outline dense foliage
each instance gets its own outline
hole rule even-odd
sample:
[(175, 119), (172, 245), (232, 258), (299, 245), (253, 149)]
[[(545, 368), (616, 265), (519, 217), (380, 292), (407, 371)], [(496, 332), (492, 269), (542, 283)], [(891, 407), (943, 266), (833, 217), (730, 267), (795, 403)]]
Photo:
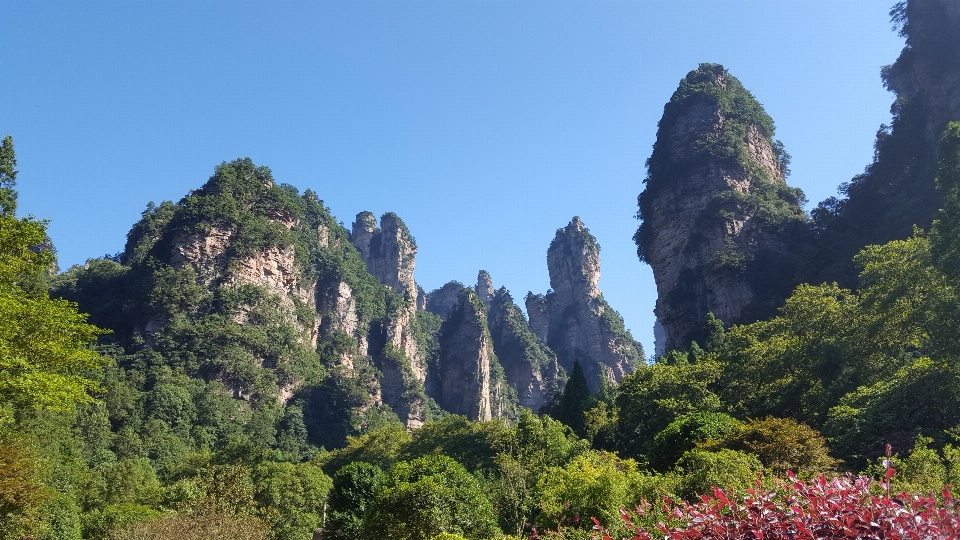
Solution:
[[(0, 144), (0, 539), (184, 539), (217, 537), (306, 540), (318, 530), (337, 540), (380, 538), (436, 539), (650, 537), (653, 531), (666, 538), (771, 537), (952, 538), (958, 534), (956, 502), (944, 486), (960, 483), (960, 294), (960, 123), (952, 123), (941, 140), (937, 183), (944, 201), (933, 228), (851, 253), (856, 282), (803, 284), (794, 289), (774, 316), (730, 327), (707, 313), (701, 343), (637, 366), (634, 374), (591, 394), (579, 363), (541, 414), (511, 409), (506, 420), (475, 422), (444, 412), (425, 393), (403, 352), (386, 338), (390, 322), (405, 314), (408, 300), (377, 281), (317, 195), (274, 183), (270, 170), (243, 159), (218, 166), (209, 182), (177, 203), (150, 204), (130, 233), (124, 252), (55, 275), (55, 256), (43, 221), (16, 217), (16, 161), (10, 136)], [(689, 167), (714, 158), (751, 169), (742, 144), (750, 129), (771, 140), (774, 126), (754, 98), (733, 78), (706, 64), (688, 76), (665, 111), (668, 122), (693, 100), (712, 102), (730, 119), (722, 133), (695, 146)], [(855, 216), (896, 152), (904, 152), (900, 165), (914, 163), (914, 145), (897, 146), (917, 125), (915, 104), (904, 103), (891, 134), (878, 137), (878, 161), (848, 190), (850, 202), (814, 212), (814, 230), (831, 250), (842, 243), (826, 229)], [(314, 293), (353, 301), (356, 328), (330, 326), (337, 310), (234, 277), (256, 254), (292, 254), (291, 275), (317, 286)], [(793, 210), (802, 195), (758, 177), (759, 187), (747, 197), (725, 194), (710, 207), (721, 220), (732, 207), (749, 207), (762, 225), (777, 228), (800, 219)], [(484, 337), (541, 368), (554, 361), (507, 295)], [(446, 320), (418, 311), (411, 326), (427, 367), (440, 363), (440, 346), (463, 322), (462, 311)], [(427, 423), (411, 431), (378, 399), (383, 369), (398, 369), (407, 403), (422, 402)], [(197, 266), (173, 260), (172, 252), (204, 256), (199, 237), (224, 241), (224, 251)], [(680, 169), (654, 150), (647, 187), (654, 191)], [(605, 321), (615, 338), (626, 335), (621, 318), (600, 298)], [(720, 267), (750, 268), (733, 247), (715, 260)], [(909, 5), (894, 11), (911, 40)], [(491, 361), (492, 380), (509, 394), (498, 362)], [(470, 292), (471, 307), (484, 314), (485, 306)], [(784, 170), (790, 157), (773, 141)], [(709, 81), (726, 76), (723, 91)]]
[[(823, 538), (835, 538), (927, 540), (956, 538), (960, 531), (960, 522), (956, 510), (956, 503), (949, 491), (943, 491), (943, 503), (932, 496), (900, 494), (895, 498), (888, 493), (878, 494), (870, 490), (870, 479), (862, 477), (855, 479), (837, 477), (830, 480), (821, 477), (807, 482), (799, 481), (781, 482), (772, 490), (764, 489), (761, 483), (742, 497), (717, 488), (696, 503), (671, 504), (663, 509), (667, 519), (656, 524), (656, 533), (634, 525), (632, 516), (624, 510), (622, 517), (634, 540), (650, 540), (657, 536), (668, 540), (748, 538), (783, 538), (811, 540)], [(613, 540), (610, 531), (602, 528), (597, 520), (595, 527), (603, 540)]]

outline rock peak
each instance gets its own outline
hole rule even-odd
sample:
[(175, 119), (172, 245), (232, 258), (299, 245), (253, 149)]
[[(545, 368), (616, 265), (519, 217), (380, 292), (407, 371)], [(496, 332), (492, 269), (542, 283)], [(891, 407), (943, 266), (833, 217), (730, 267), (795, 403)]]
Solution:
[(550, 277), (551, 288), (562, 297), (573, 295), (583, 295), (596, 298), (600, 293), (598, 286), (600, 275), (600, 248), (595, 238), (585, 226), (580, 218), (575, 216), (566, 227), (558, 230), (548, 250), (548, 269)]
[[(773, 142), (774, 123), (751, 93), (719, 64), (702, 64), (683, 79), (664, 109), (639, 204), (640, 227), (634, 237), (640, 258), (652, 266), (658, 290), (655, 313), (665, 332), (665, 349), (684, 348), (702, 332), (706, 313), (712, 312), (727, 324), (739, 321), (746, 308), (755, 302), (767, 302), (772, 292), (753, 285), (747, 271), (764, 273), (771, 284), (792, 274), (777, 267), (796, 262), (783, 241), (786, 235), (804, 225), (806, 217), (800, 205), (804, 195), (798, 189), (787, 187), (784, 174), (788, 157), (779, 142)], [(772, 289), (781, 288), (779, 284), (768, 285)]]
[(360, 253), (370, 273), (411, 301), (411, 305), (416, 305), (418, 292), (418, 288), (414, 280), (414, 273), (417, 248), (415, 240), (402, 220), (393, 212), (384, 213), (380, 219), (380, 229), (372, 212), (365, 211), (358, 213), (352, 227), (350, 240)]
[(489, 311), (494, 295), (494, 288), (490, 274), (484, 270), (480, 270), (478, 274), (477, 284), (475, 290), (479, 298), (487, 308)]
[(586, 374), (591, 391), (597, 391), (602, 380), (617, 382), (643, 359), (642, 349), (624, 328), (622, 318), (605, 302), (598, 286), (600, 274), (600, 246), (579, 217), (574, 217), (565, 228), (558, 229), (546, 255), (552, 292), (545, 295), (528, 294), (525, 301), (532, 331), (556, 353), (560, 366), (570, 371), (576, 360), (580, 361)]

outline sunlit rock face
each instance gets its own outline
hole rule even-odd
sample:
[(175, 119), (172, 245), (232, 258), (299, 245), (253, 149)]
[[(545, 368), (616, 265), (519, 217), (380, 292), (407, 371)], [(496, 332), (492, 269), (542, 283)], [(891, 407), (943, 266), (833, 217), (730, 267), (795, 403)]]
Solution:
[(488, 325), (496, 354), (508, 385), (515, 390), (519, 404), (535, 411), (552, 398), (555, 392), (562, 388), (561, 373), (556, 355), (535, 333), (505, 287), (494, 291), (490, 275), (484, 271), (480, 271), (475, 289), (479, 299), (486, 305)]
[(526, 303), (531, 329), (556, 355), (560, 366), (569, 372), (577, 359), (581, 363), (591, 391), (596, 391), (604, 380), (611, 383), (618, 382), (625, 375), (631, 373), (643, 358), (642, 348), (624, 327), (622, 318), (604, 299), (598, 286), (600, 274), (600, 248), (593, 236), (578, 217), (574, 217), (565, 228), (558, 229), (547, 253), (547, 262), (552, 290), (545, 295), (527, 294)]
[(720, 65), (704, 64), (687, 75), (664, 110), (648, 171), (645, 190), (639, 198), (641, 225), (635, 237), (640, 257), (652, 267), (658, 292), (655, 314), (664, 331), (664, 349), (685, 348), (702, 333), (706, 313), (711, 312), (728, 324), (740, 320), (748, 306), (764, 295), (749, 272), (772, 261), (785, 261), (788, 253), (784, 240), (787, 231), (804, 223), (805, 216), (800, 205), (802, 194), (786, 185), (782, 163), (784, 153), (772, 140), (773, 122), (750, 93)]
[(382, 354), (377, 365), (382, 374), (381, 381), (383, 400), (395, 410), (410, 428), (419, 427), (425, 421), (424, 403), (417, 397), (412, 403), (409, 398), (411, 385), (422, 386), (427, 376), (427, 366), (420, 352), (415, 333), (414, 324), (421, 289), (416, 283), (414, 277), (417, 248), (415, 241), (403, 221), (395, 213), (387, 212), (381, 216), (379, 229), (373, 213), (363, 211), (357, 215), (351, 231), (351, 242), (361, 254), (369, 273), (399, 294), (403, 300), (382, 327), (382, 336), (385, 344), (402, 353), (405, 358), (394, 358)]
[(494, 398), (494, 388), (500, 381), (491, 382), (491, 364), (496, 361), (486, 319), (486, 310), (475, 292), (468, 288), (461, 288), (458, 294), (457, 302), (442, 327), (440, 341), (441, 350), (439, 370), (437, 374), (438, 384), (427, 386), (438, 390), (433, 397), (446, 410), (455, 414), (461, 414), (472, 420), (489, 420), (500, 415), (499, 405)]

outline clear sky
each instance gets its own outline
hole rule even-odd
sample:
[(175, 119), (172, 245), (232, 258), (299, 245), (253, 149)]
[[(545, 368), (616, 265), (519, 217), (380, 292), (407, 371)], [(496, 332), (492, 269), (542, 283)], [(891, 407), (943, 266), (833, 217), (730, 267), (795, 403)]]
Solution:
[(723, 63), (758, 99), (777, 123), (777, 134), (793, 157), (791, 184), (802, 188), (814, 206), (870, 162), (875, 131), (889, 119), (893, 96), (882, 87), (879, 68), (894, 61), (904, 43), (892, 30), (887, 12), (895, 0), (809, 0), (480, 1), (278, 2), (216, 1), (115, 2), (39, 2), (0, 0), (0, 135), (13, 135), (19, 164), (20, 213), (46, 218), (63, 268), (123, 249), (126, 233), (149, 201), (177, 200), (206, 181), (217, 164), (245, 156), (271, 168), (277, 181), (315, 190), (347, 228), (359, 211), (397, 212), (419, 242), (415, 278), (428, 292), (451, 280), (474, 284), (479, 269), (490, 271), (495, 287), (506, 286), (520, 304), (527, 291), (545, 292), (549, 286), (545, 252), (556, 230), (578, 214), (603, 247), (601, 289), (649, 354), (653, 349), (655, 287), (650, 269), (638, 261), (631, 238), (637, 226), (636, 204), (662, 109), (683, 76), (702, 62)]

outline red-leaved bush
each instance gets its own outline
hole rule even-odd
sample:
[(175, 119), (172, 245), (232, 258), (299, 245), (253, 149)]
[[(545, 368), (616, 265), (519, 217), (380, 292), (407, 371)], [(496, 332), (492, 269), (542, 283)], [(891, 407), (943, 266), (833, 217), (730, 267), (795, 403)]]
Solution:
[[(747, 491), (748, 495), (741, 498), (714, 487), (713, 496), (702, 496), (702, 501), (696, 504), (665, 502), (664, 510), (669, 516), (667, 522), (657, 522), (658, 535), (668, 540), (756, 539), (761, 540), (812, 540), (845, 538), (871, 540), (943, 540), (960, 538), (960, 521), (957, 510), (957, 502), (948, 490), (944, 490), (942, 504), (935, 497), (901, 494), (892, 498), (889, 493), (889, 480), (895, 471), (889, 468), (882, 495), (875, 495), (869, 491), (870, 478), (839, 477), (829, 480), (822, 477), (808, 481), (798, 481), (792, 473), (788, 473), (790, 481), (780, 483), (775, 489), (765, 490), (760, 487)], [(631, 540), (652, 540), (652, 534), (634, 525), (628, 512), (620, 510), (627, 527), (634, 532)], [(595, 518), (594, 529), (602, 534), (602, 540), (614, 540)], [(639, 506), (637, 511), (643, 514), (646, 508)]]

